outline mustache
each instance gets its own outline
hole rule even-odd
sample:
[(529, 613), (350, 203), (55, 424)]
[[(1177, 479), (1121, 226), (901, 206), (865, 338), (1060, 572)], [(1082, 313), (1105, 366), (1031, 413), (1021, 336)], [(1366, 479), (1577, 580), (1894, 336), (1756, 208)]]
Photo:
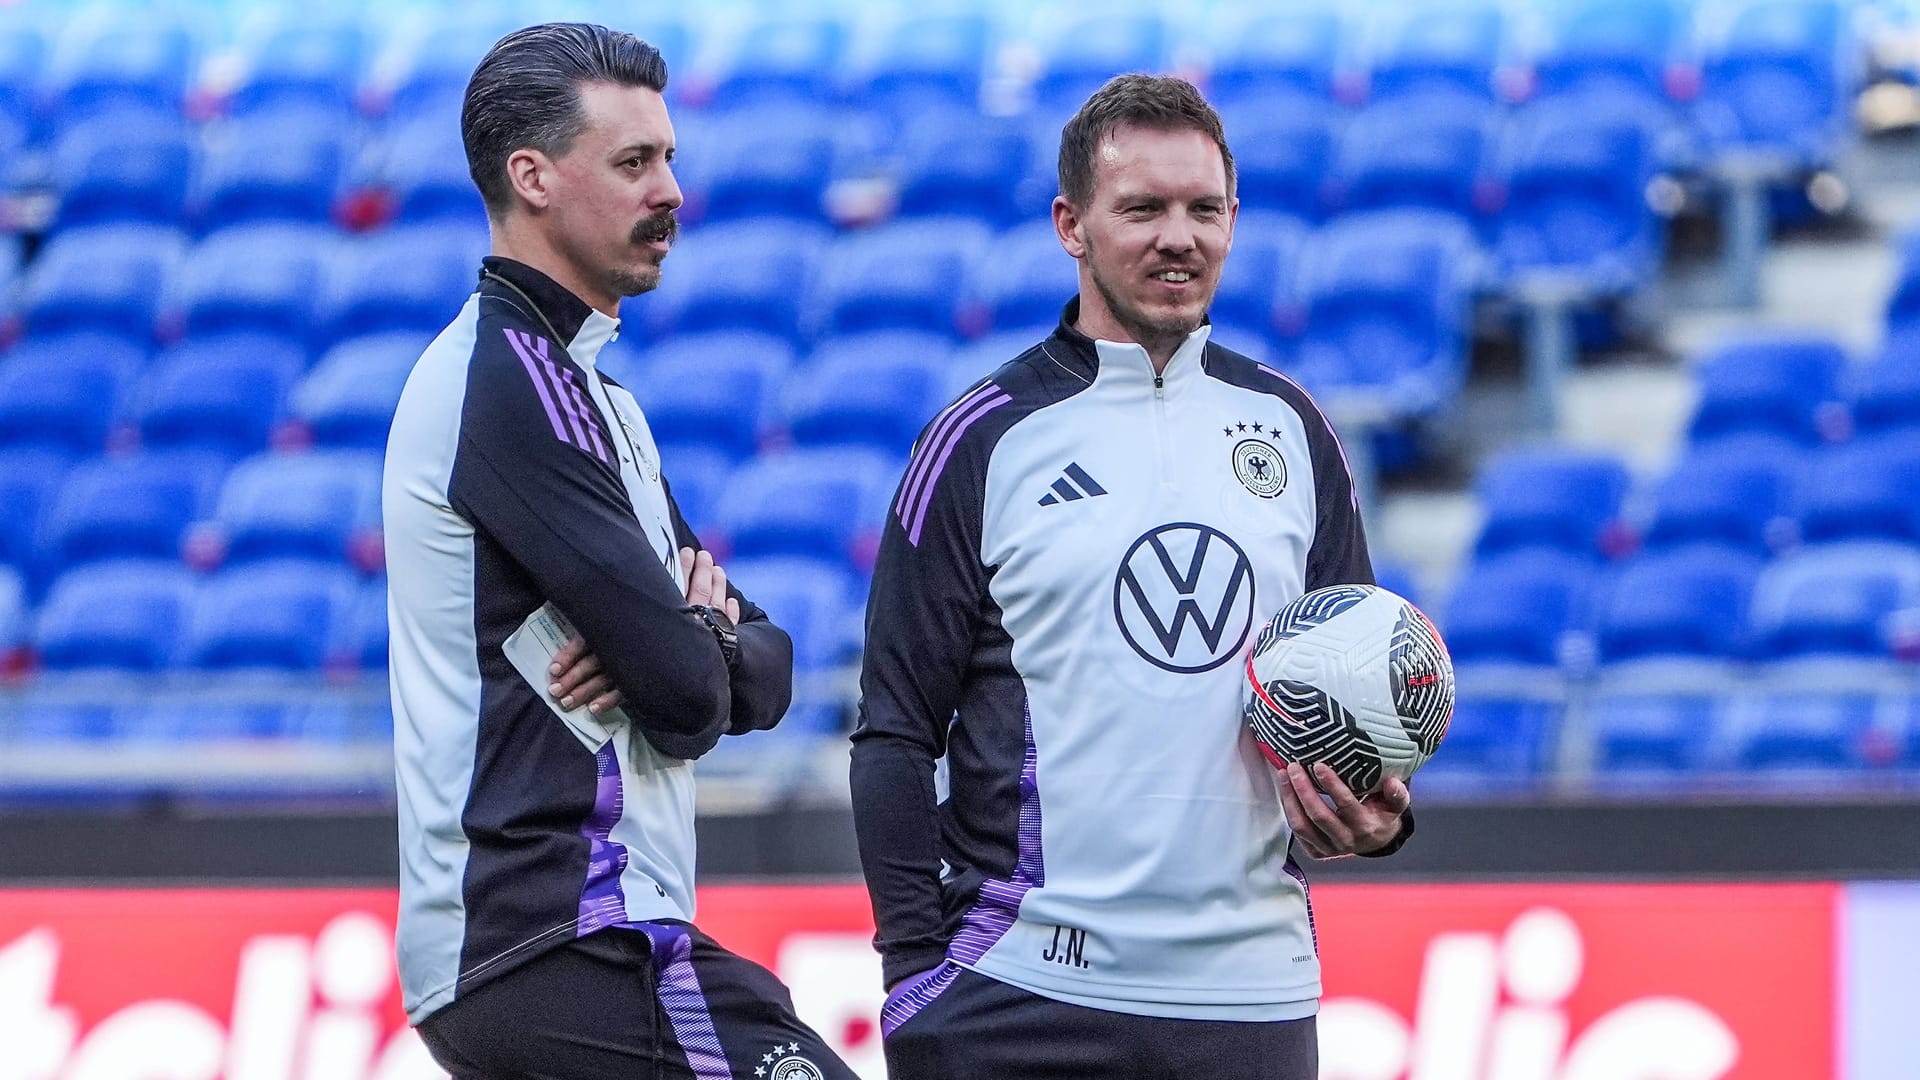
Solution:
[(634, 226), (631, 235), (632, 243), (639, 244), (654, 239), (664, 238), (670, 245), (676, 240), (679, 229), (677, 217), (673, 211), (667, 211), (644, 218)]

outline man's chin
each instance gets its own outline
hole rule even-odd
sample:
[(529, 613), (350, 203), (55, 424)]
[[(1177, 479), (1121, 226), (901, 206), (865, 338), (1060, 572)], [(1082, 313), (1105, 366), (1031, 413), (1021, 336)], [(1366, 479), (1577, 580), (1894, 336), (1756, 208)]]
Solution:
[(643, 272), (622, 272), (615, 275), (612, 282), (615, 293), (623, 297), (639, 296), (657, 288), (662, 277), (658, 268), (650, 268)]

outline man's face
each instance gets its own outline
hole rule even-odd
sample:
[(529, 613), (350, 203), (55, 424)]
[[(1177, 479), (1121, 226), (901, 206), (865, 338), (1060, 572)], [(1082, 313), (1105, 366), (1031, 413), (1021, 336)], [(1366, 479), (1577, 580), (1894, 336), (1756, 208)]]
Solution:
[(661, 94), (650, 89), (595, 82), (581, 86), (581, 104), (587, 124), (567, 153), (553, 161), (549, 214), (555, 246), (591, 281), (615, 297), (639, 295), (658, 286), (663, 261), (678, 230), (673, 212), (684, 202), (671, 169), (675, 135)]
[(1217, 288), (1222, 267), (1230, 247), (1238, 201), (1229, 196), (1223, 158), (1213, 140), (1204, 132), (1121, 126), (1095, 147), (1094, 190), (1087, 207), (1062, 206), (1056, 218), (1066, 250), (1082, 261), (1100, 295), (1118, 323), (1142, 343), (1186, 336), (1200, 325)]

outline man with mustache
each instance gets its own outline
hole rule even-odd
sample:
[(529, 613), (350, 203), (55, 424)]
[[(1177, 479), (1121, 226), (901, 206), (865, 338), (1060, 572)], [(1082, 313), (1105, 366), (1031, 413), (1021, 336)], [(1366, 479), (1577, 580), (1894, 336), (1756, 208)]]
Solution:
[[(1292, 856), (1388, 855), (1412, 833), (1409, 793), (1398, 779), (1359, 799), (1326, 767), (1272, 769), (1255, 749), (1241, 722), (1241, 665), (1259, 622), (1309, 589), (1374, 580), (1351, 479), (1338, 439), (1311, 398), (1287, 377), (1211, 340), (1206, 315), (1230, 249), (1237, 210), (1232, 159), (1219, 118), (1188, 82), (1128, 74), (1096, 92), (1063, 129), (1053, 223), (1065, 254), (1078, 262), (1079, 288), (1054, 333), (977, 384), (924, 429), (893, 505), (874, 570), (852, 771), (855, 820), (889, 993), (881, 1024), (891, 1075), (926, 1080), (1125, 1077), (1158, 1080), (1313, 1080), (1320, 969), (1305, 876)], [(945, 758), (948, 792), (936, 795), (935, 761)]]
[(774, 726), (791, 700), (791, 640), (729, 582), (676, 509), (656, 446), (634, 397), (597, 370), (598, 351), (617, 334), (619, 300), (655, 288), (675, 233), (674, 133), (661, 95), (668, 73), (659, 51), (634, 36), (584, 24), (544, 24), (504, 37), (479, 64), (467, 88), (461, 122), (470, 171), (488, 209), (492, 242), (476, 293), (421, 357), (406, 385), (390, 434), (383, 487), (402, 868), (397, 944), (407, 1010), (437, 1062), (462, 1079), (629, 1076), (809, 1080), (853, 1075), (794, 1014), (789, 994), (769, 972), (726, 951), (694, 927), (693, 762), (725, 736)]

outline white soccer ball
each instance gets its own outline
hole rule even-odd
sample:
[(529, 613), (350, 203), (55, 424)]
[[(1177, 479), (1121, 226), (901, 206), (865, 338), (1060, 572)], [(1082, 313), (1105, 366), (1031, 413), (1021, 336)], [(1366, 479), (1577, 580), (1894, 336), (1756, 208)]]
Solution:
[(1243, 713), (1263, 753), (1271, 762), (1327, 763), (1357, 795), (1375, 792), (1388, 774), (1408, 779), (1436, 752), (1451, 719), (1455, 697), (1454, 673), (1447, 649), (1429, 618), (1406, 599), (1377, 586), (1341, 585), (1312, 591), (1282, 608), (1261, 632), (1247, 660)]

